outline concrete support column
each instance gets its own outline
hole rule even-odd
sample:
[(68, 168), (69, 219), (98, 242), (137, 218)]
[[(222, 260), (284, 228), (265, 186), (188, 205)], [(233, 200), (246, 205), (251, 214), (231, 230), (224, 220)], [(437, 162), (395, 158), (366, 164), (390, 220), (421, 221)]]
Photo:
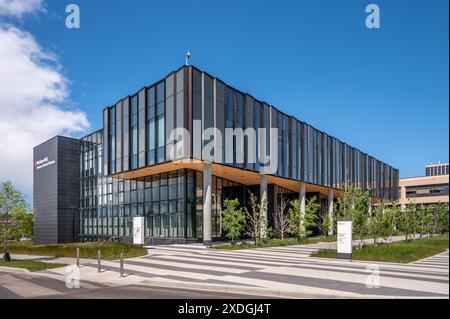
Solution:
[[(268, 211), (268, 189), (267, 182), (268, 178), (267, 175), (260, 175), (260, 204), (262, 208), (264, 203), (265, 203), (266, 207), (263, 218), (264, 221), (267, 225), (268, 219), (267, 213)], [(261, 235), (263, 237), (267, 236), (264, 230), (262, 230)]]
[[(306, 184), (302, 183), (300, 185), (299, 195), (300, 207), (300, 214), (303, 216), (305, 216), (304, 215), (306, 211), (306, 190), (305, 185)], [(302, 218), (303, 221), (303, 217)], [(302, 224), (301, 226), (303, 226)]]
[(211, 210), (212, 202), (212, 180), (211, 163), (206, 163), (203, 170), (203, 245), (210, 245), (212, 241), (212, 221), (211, 214), (212, 208)]
[(400, 189), (400, 204), (401, 204), (400, 208), (403, 213), (406, 209), (406, 187), (404, 186), (403, 185)]
[(334, 189), (330, 188), (328, 190), (328, 212), (330, 224), (329, 225), (328, 233), (329, 235), (333, 235), (333, 212), (334, 206), (333, 197), (333, 190)]

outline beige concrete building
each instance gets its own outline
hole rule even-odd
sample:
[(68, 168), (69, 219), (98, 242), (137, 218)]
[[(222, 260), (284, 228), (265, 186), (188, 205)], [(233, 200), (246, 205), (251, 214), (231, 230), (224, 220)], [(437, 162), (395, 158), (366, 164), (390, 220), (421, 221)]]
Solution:
[(425, 166), (426, 177), (427, 176), (447, 175), (449, 175), (449, 163), (439, 163), (437, 164), (429, 164)]
[[(442, 172), (447, 174), (433, 175), (429, 175), (428, 173), (430, 165), (426, 165), (426, 171), (428, 176), (405, 178), (401, 178), (399, 181), (399, 202), (403, 210), (408, 203), (415, 204), (432, 204), (440, 202), (449, 202), (449, 177), (448, 170), (442, 170)], [(442, 165), (447, 165), (448, 168), (448, 164), (439, 164)]]

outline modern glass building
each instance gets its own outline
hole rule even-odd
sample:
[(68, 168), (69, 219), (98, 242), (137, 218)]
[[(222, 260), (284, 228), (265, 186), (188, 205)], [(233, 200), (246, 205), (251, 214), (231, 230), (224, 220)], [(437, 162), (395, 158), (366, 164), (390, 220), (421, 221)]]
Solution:
[[(183, 66), (163, 79), (128, 96), (103, 110), (103, 128), (79, 140), (79, 192), (79, 233), (75, 236), (80, 240), (115, 239), (127, 242), (132, 241), (132, 221), (134, 216), (143, 216), (145, 221), (145, 237), (148, 244), (200, 241), (206, 243), (222, 237), (221, 220), (222, 202), (227, 198), (238, 198), (245, 206), (249, 190), (268, 202), (268, 221), (270, 226), (280, 197), (300, 198), (303, 210), (307, 196), (317, 196), (322, 204), (321, 214), (332, 212), (334, 201), (346, 183), (352, 183), (364, 190), (369, 190), (374, 201), (398, 199), (398, 170), (355, 148), (279, 110), (275, 107), (235, 88), (193, 66)], [(273, 152), (275, 148), (259, 134), (255, 135), (256, 143), (251, 143), (248, 134), (242, 140), (234, 136), (228, 140), (226, 128), (246, 130), (250, 128), (261, 131), (276, 141), (277, 167), (269, 173), (262, 173), (266, 163), (258, 160), (256, 154)], [(173, 161), (173, 146), (179, 142), (170, 135), (174, 128), (182, 128), (189, 135), (182, 141), (183, 152)], [(208, 145), (214, 145), (213, 160), (201, 150)], [(202, 134), (207, 128), (215, 128), (212, 134)], [(37, 218), (45, 214), (36, 207)]]

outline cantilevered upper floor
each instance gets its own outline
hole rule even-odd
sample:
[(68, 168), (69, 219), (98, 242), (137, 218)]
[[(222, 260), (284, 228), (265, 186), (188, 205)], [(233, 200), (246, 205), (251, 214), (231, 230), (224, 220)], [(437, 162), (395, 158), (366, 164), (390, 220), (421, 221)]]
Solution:
[[(247, 185), (258, 184), (260, 175), (268, 165), (263, 156), (271, 154), (276, 163), (270, 172), (264, 171), (271, 181), (287, 188), (298, 190), (298, 184), (303, 183), (324, 192), (331, 187), (339, 192), (346, 183), (352, 183), (364, 190), (370, 190), (373, 197), (391, 200), (398, 198), (398, 170), (294, 117), (282, 112), (275, 107), (235, 88), (193, 66), (183, 66), (152, 85), (143, 88), (134, 94), (125, 97), (103, 111), (103, 173), (108, 176), (133, 179), (164, 171), (182, 168), (202, 169), (202, 162), (213, 162), (213, 174)], [(227, 129), (240, 129), (254, 129), (254, 136), (250, 134), (227, 136)], [(174, 162), (173, 154), (181, 150), (184, 160)], [(173, 134), (175, 128), (182, 128), (186, 135)], [(215, 130), (204, 131), (210, 127)]]

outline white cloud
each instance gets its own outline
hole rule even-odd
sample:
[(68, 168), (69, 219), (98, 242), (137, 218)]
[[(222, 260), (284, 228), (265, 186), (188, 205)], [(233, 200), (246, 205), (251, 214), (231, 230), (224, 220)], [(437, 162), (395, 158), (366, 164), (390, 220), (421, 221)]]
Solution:
[(0, 0), (0, 16), (9, 16), (21, 18), (25, 14), (38, 11), (43, 11), (42, 0)]
[[(55, 135), (70, 135), (82, 132), (90, 127), (85, 113), (77, 110), (69, 110), (61, 106), (69, 99), (68, 79), (62, 74), (60, 65), (56, 56), (43, 50), (31, 34), (10, 25), (2, 26), (0, 20), (0, 182), (9, 179), (22, 191), (31, 196), (32, 188), (32, 153), (33, 147)], [(15, 15), (19, 17), (35, 4), (42, 1), (24, 1), (31, 6), (21, 6), (12, 1), (0, 0), (0, 12), (12, 11), (11, 15)]]

